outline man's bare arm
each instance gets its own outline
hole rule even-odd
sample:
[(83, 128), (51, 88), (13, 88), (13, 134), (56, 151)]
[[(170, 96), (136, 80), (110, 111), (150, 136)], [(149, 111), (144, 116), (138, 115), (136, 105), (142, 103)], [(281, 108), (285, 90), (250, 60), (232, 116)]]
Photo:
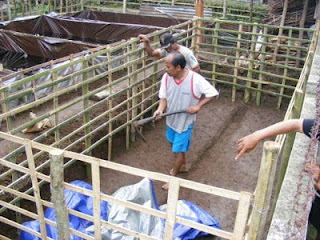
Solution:
[(140, 38), (140, 41), (144, 43), (144, 46), (149, 56), (158, 57), (160, 57), (160, 53), (156, 50), (151, 47), (150, 41), (146, 35), (142, 34), (141, 33), (138, 37)]
[(303, 120), (301, 119), (291, 119), (293, 120), (288, 120), (280, 122), (277, 123), (263, 129), (261, 129), (238, 140), (237, 145), (237, 153), (235, 158), (236, 160), (240, 158), (244, 153), (249, 152), (254, 149), (259, 142), (264, 139), (270, 137), (281, 134), (284, 134), (294, 132), (303, 132)]

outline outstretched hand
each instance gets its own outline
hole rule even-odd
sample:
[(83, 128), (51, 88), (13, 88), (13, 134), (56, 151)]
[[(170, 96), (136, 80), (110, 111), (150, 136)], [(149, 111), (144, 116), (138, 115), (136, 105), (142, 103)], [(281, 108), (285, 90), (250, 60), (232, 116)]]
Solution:
[(158, 110), (155, 111), (153, 115), (154, 120), (158, 120), (161, 119), (162, 115), (163, 115), (163, 111), (162, 111), (158, 109)]
[(237, 141), (237, 151), (236, 155), (235, 160), (238, 160), (244, 153), (249, 152), (255, 148), (259, 142), (260, 140), (254, 133), (249, 135), (248, 135), (244, 137)]

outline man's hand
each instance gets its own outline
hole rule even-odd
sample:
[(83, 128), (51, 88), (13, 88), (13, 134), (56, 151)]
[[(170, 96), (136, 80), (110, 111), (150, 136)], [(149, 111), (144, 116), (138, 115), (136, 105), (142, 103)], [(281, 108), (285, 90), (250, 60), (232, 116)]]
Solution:
[(237, 154), (235, 158), (235, 160), (238, 160), (244, 153), (249, 152), (256, 147), (260, 140), (255, 134), (255, 133), (248, 135), (244, 137), (237, 141)]
[(147, 36), (143, 34), (139, 34), (138, 36), (141, 42), (145, 42), (149, 43), (150, 41)]
[(163, 111), (162, 111), (158, 109), (154, 112), (153, 117), (156, 121), (157, 120), (161, 119), (162, 115), (163, 115)]
[(189, 107), (187, 110), (188, 113), (193, 114), (197, 113), (201, 108), (200, 106), (196, 105), (195, 106)]

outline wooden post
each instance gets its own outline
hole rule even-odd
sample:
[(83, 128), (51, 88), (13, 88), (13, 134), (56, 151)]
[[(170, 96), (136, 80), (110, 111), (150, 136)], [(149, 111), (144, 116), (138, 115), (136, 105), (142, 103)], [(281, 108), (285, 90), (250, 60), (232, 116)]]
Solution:
[(92, 166), (92, 174), (93, 196), (92, 195), (93, 201), (93, 207), (94, 227), (94, 239), (100, 240), (102, 239), (101, 232), (101, 207), (100, 182), (100, 170), (99, 163), (97, 160)]
[(263, 233), (264, 228), (270, 202), (272, 190), (272, 187), (274, 183), (274, 177), (279, 150), (280, 146), (276, 143), (271, 141), (266, 141), (264, 144), (262, 157), (258, 180), (256, 188), (252, 211), (251, 222), (250, 227), (249, 225), (248, 239), (260, 239), (260, 234)]
[(202, 0), (196, 0), (195, 7), (196, 5), (196, 16), (198, 17), (197, 22), (197, 31), (196, 44), (199, 45), (201, 43), (203, 43), (203, 30), (199, 29), (202, 28), (204, 26), (203, 22), (199, 19), (204, 17), (204, 1)]
[(243, 237), (245, 233), (249, 211), (251, 200), (252, 194), (247, 192), (241, 192), (238, 206), (236, 218), (234, 228), (232, 240), (244, 239), (243, 238)]
[[(275, 199), (277, 199), (280, 191), (285, 174), (290, 156), (293, 144), (295, 139), (296, 133), (289, 133), (286, 138), (282, 153), (282, 156), (279, 169), (279, 175), (275, 192)], [(297, 90), (295, 93), (294, 105), (293, 106), (292, 113), (290, 118), (295, 119), (300, 117), (300, 115), (304, 98), (304, 94), (301, 90)]]
[[(134, 126), (127, 125), (126, 128), (126, 149), (129, 149), (130, 145), (130, 129)], [(131, 118), (130, 116), (130, 112), (131, 104), (132, 101), (127, 101), (127, 108), (126, 112), (127, 112), (126, 116), (127, 118), (127, 122), (129, 122)], [(128, 76), (129, 76), (131, 72), (130, 59), (129, 55), (127, 55), (126, 61), (128, 62), (126, 64), (127, 68), (127, 72)], [(128, 82), (127, 85), (128, 85), (126, 93), (127, 93), (127, 99), (130, 99), (131, 93), (129, 86), (131, 85), (131, 81), (129, 77), (127, 81)], [(130, 45), (128, 44), (126, 49), (128, 54), (129, 54), (130, 50)]]
[(37, 177), (36, 170), (33, 153), (32, 150), (31, 142), (27, 141), (25, 144), (25, 149), (27, 157), (28, 162), (28, 166), (30, 170), (30, 175), (32, 183), (33, 193), (35, 199), (37, 211), (37, 215), (39, 216), (38, 222), (39, 221), (41, 237), (42, 239), (46, 239), (47, 237), (44, 214), (42, 203), (41, 201), (40, 190)]
[(50, 164), (50, 172), (51, 186), (52, 202), (53, 202), (56, 214), (56, 220), (59, 239), (69, 240), (70, 238), (68, 211), (66, 205), (65, 198), (63, 193), (64, 187), (63, 188), (64, 176), (64, 170), (63, 166), (64, 162), (63, 151), (58, 149), (56, 149), (49, 152), (50, 158), (51, 159)]
[[(234, 72), (233, 83), (236, 84), (237, 84), (238, 75), (239, 69), (238, 70), (239, 64), (240, 52), (241, 46), (241, 42), (242, 34), (243, 24), (241, 23), (239, 24), (238, 33), (238, 39), (237, 43), (236, 56)], [(232, 101), (234, 102), (236, 98), (236, 86), (235, 84), (232, 88)]]
[(168, 182), (169, 186), (167, 204), (166, 218), (165, 231), (165, 235), (164, 239), (173, 239), (173, 233), (174, 227), (176, 220), (176, 215), (177, 203), (179, 195), (179, 192), (180, 186), (178, 178), (174, 177), (170, 177)]

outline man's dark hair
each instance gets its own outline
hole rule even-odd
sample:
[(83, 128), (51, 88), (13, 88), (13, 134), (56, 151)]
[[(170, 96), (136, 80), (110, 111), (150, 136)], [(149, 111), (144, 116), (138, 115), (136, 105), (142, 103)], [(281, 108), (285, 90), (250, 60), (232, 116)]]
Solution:
[(181, 53), (177, 52), (173, 52), (169, 54), (173, 57), (172, 58), (171, 64), (175, 67), (177, 67), (179, 64), (183, 70), (184, 69), (186, 65), (186, 60), (185, 58)]

